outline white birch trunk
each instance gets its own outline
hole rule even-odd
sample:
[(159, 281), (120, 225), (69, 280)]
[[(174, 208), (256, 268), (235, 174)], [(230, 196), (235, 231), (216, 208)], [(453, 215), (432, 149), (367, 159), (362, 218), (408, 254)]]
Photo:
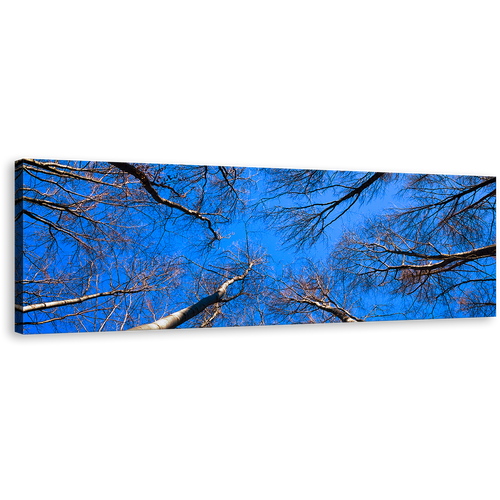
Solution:
[(234, 277), (227, 280), (212, 294), (205, 297), (196, 303), (189, 306), (151, 323), (145, 324), (135, 327), (129, 330), (146, 330), (169, 329), (173, 329), (191, 319), (199, 314), (211, 305), (221, 302), (225, 295), (228, 287), (235, 282), (245, 279), (254, 264), (251, 262), (246, 270), (243, 274)]

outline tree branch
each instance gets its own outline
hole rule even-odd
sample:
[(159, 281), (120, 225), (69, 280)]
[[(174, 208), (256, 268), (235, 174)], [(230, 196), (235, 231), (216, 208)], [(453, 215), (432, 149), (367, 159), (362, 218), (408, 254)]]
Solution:
[(213, 228), (212, 221), (207, 217), (203, 215), (198, 211), (190, 209), (180, 204), (164, 198), (160, 196), (158, 192), (156, 191), (147, 175), (142, 172), (136, 167), (129, 163), (119, 162), (108, 162), (112, 165), (124, 172), (129, 174), (138, 179), (144, 188), (151, 196), (155, 201), (168, 207), (182, 212), (185, 214), (198, 219), (206, 223), (210, 231), (213, 235), (213, 241), (220, 240), (220, 236)]
[[(437, 270), (441, 270), (446, 271), (451, 269), (466, 262), (477, 260), (483, 258), (496, 256), (496, 244), (469, 251), (447, 255), (439, 256), (442, 260), (436, 263), (419, 265), (417, 264), (404, 264), (391, 266), (387, 266), (382, 269), (376, 269), (373, 271), (380, 271), (385, 272), (389, 270), (403, 270), (407, 269), (430, 272)], [(428, 256), (427, 259), (431, 260), (435, 260), (437, 256)], [(455, 265), (451, 267), (446, 267), (451, 264)], [(397, 254), (401, 252), (393, 252)]]

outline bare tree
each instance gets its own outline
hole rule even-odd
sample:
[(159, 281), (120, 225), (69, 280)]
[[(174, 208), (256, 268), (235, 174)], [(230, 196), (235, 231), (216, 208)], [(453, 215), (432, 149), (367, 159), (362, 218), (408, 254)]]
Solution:
[(27, 159), (16, 163), (16, 229), (17, 233), (16, 276), (16, 321), (20, 328), (30, 325), (30, 330), (43, 328), (49, 322), (54, 329), (98, 330), (105, 324), (108, 329), (120, 329), (131, 321), (139, 322), (148, 310), (155, 311), (182, 274), (179, 257), (183, 245), (208, 250), (223, 238), (220, 227), (244, 212), (246, 192), (252, 181), (243, 170), (231, 167), (174, 166), (122, 163), (33, 160)]
[(286, 267), (281, 276), (274, 279), (274, 285), (269, 297), (269, 308), (271, 313), (276, 319), (278, 323), (319, 323), (342, 322), (361, 322), (365, 320), (354, 315), (353, 311), (359, 308), (362, 301), (356, 294), (352, 294), (341, 273), (335, 272), (327, 263), (315, 262), (310, 259), (302, 259), (301, 261)]
[[(244, 174), (244, 169), (234, 167), (184, 166), (169, 166), (168, 174), (164, 165), (136, 164), (117, 162), (110, 162), (111, 165), (139, 182), (141, 188), (158, 204), (170, 209), (169, 216), (178, 218), (172, 214), (177, 214), (203, 223), (210, 234), (210, 243), (220, 240), (223, 236), (215, 227), (233, 221), (237, 212), (243, 213), (245, 206), (245, 194), (252, 180)], [(163, 192), (169, 196), (164, 196)]]
[(23, 315), (19, 318), (20, 327), (31, 325), (31, 330), (43, 329), (45, 325), (50, 324), (54, 331), (87, 331), (120, 330), (127, 317), (140, 318), (148, 308), (156, 308), (163, 300), (165, 296), (169, 296), (181, 278), (182, 269), (178, 260), (168, 256), (143, 259), (139, 252), (124, 254), (108, 262), (108, 267), (103, 266), (99, 269), (93, 266), (77, 267), (72, 264), (52, 274), (45, 273), (44, 266), (51, 271), (52, 265), (43, 266), (40, 273), (38, 266), (32, 274), (28, 272), (23, 283), (24, 287), (25, 305), (16, 304), (16, 312)]
[[(119, 259), (119, 255), (130, 254), (131, 245), (141, 227), (130, 220), (126, 197), (121, 196), (125, 187), (123, 180), (112, 175), (108, 166), (78, 162), (58, 162), (26, 160), (16, 163), (16, 226), (23, 243), (18, 249), (16, 268), (16, 321), (20, 326), (35, 325), (35, 331), (43, 324), (50, 323), (56, 332), (61, 319), (68, 325), (71, 317), (78, 321), (78, 329), (89, 328), (90, 315), (97, 316), (97, 302), (101, 303), (102, 283), (98, 281), (109, 266), (110, 259)], [(122, 276), (113, 277), (114, 290), (121, 288), (124, 281)], [(86, 307), (79, 309), (64, 307), (84, 302)], [(59, 303), (57, 309), (48, 311), (47, 304)], [(90, 296), (96, 300), (88, 299), (76, 302), (74, 300)], [(105, 296), (108, 304), (111, 296)], [(70, 303), (63, 303), (68, 300), (74, 301)], [(79, 315), (80, 310), (86, 314)]]
[(287, 239), (289, 248), (300, 249), (313, 246), (321, 237), (327, 236), (327, 230), (356, 204), (362, 204), (383, 193), (384, 188), (387, 183), (396, 179), (398, 175), (379, 172), (355, 172), (281, 169), (266, 169), (268, 193), (260, 202), (263, 207), (263, 216), (268, 222), (271, 228), (278, 228), (278, 232)]
[(470, 176), (441, 176), (417, 175), (409, 176), (403, 191), (406, 206), (393, 209), (385, 215), (367, 220), (363, 226), (345, 233), (343, 238), (334, 251), (337, 267), (349, 272), (352, 277), (352, 283), (364, 292), (375, 289), (386, 292), (404, 302), (404, 307), (401, 313), (407, 317), (435, 317), (469, 315), (491, 316), (495, 314), (495, 262), (496, 252), (495, 229), (495, 179)]
[[(228, 315), (241, 314), (242, 308), (248, 312), (253, 308), (250, 303), (262, 282), (266, 277), (259, 269), (265, 267), (266, 258), (264, 253), (257, 249), (249, 250), (248, 241), (244, 250), (237, 246), (227, 250), (216, 256), (211, 256), (208, 262), (203, 265), (194, 262), (190, 262), (189, 270), (186, 274), (185, 286), (182, 290), (182, 302), (191, 297), (192, 303), (151, 322), (130, 329), (137, 330), (166, 329), (176, 328), (192, 319), (190, 326), (204, 327), (221, 326), (227, 324), (226, 310), (229, 309)], [(232, 326), (238, 326), (238, 321), (232, 320), (228, 323)], [(250, 321), (243, 324), (254, 324)]]

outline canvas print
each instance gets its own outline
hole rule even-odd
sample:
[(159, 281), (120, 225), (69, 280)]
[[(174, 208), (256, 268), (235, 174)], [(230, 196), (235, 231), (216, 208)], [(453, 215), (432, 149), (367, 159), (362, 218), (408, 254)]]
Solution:
[(393, 320), (487, 317), (496, 315), (496, 178), (480, 175), (407, 174), (383, 172), (85, 161), (23, 159), (15, 163), (16, 273), (15, 302), (16, 332), (26, 334), (255, 326), (324, 323), (348, 323)]

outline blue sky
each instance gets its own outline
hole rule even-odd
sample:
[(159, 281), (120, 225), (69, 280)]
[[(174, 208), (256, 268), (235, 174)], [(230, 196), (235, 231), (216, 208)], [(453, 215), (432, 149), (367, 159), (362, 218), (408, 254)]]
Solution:
[[(319, 261), (326, 258), (332, 246), (341, 235), (344, 228), (349, 226), (354, 227), (362, 222), (364, 217), (382, 212), (388, 208), (399, 204), (403, 201), (397, 193), (402, 183), (401, 177), (399, 181), (388, 183), (384, 194), (362, 205), (357, 203), (345, 214), (328, 228), (328, 240), (320, 240), (315, 246), (300, 253), (295, 253), (284, 248), (280, 241), (280, 237), (265, 227), (263, 223), (253, 218), (247, 219), (247, 228), (252, 239), (267, 249), (267, 253), (273, 258), (275, 271), (279, 272), (282, 266), (289, 264), (305, 256)], [(235, 241), (245, 242), (245, 222), (239, 222), (222, 228), (223, 234), (234, 232), (230, 239), (223, 239), (220, 246), (221, 250), (227, 248)], [(178, 232), (177, 236), (173, 236), (168, 247), (170, 252), (183, 252), (189, 255), (192, 237)], [(263, 194), (260, 187), (265, 184), (262, 180), (266, 167), (246, 167), (257, 182), (250, 192), (250, 199), (259, 200)], [(373, 304), (390, 303), (396, 307), (400, 305), (393, 297), (385, 297), (381, 291), (366, 297), (366, 313)], [(56, 260), (60, 259), (67, 262), (72, 258), (73, 251), (71, 247), (61, 242)], [(34, 227), (33, 220), (24, 217), (24, 238), (27, 242), (32, 238)], [(38, 326), (38, 333), (50, 333), (54, 332), (53, 323)], [(158, 227), (151, 235), (151, 242), (167, 243), (159, 241), (162, 229)], [(298, 202), (286, 196), (280, 198), (279, 203), (286, 206)], [(44, 316), (34, 313), (24, 315), (25, 320), (33, 320)], [(313, 200), (321, 202), (327, 201), (330, 194), (326, 193)], [(378, 319), (404, 319), (400, 314), (394, 316), (382, 317)], [(26, 274), (30, 263), (25, 260), (24, 266)], [(33, 182), (29, 176), (25, 176), (25, 183)], [(27, 327), (27, 332), (35, 332), (35, 327)], [(40, 178), (49, 178), (40, 173)], [(359, 311), (353, 313), (362, 316)], [(31, 205), (30, 210), (36, 211)], [(271, 203), (278, 203), (277, 199)], [(69, 312), (74, 310), (65, 308)], [(183, 326), (189, 328), (188, 323)]]

